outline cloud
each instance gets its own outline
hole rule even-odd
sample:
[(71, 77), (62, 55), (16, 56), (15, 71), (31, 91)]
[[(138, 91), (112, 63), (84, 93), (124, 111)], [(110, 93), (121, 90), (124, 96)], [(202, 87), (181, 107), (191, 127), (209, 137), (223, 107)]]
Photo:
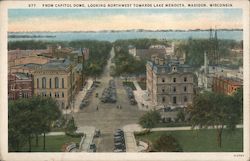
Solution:
[(64, 16), (46, 17), (31, 17), (24, 19), (24, 18), (17, 20), (13, 21), (9, 21), (9, 31), (87, 31), (110, 30), (114, 30), (137, 29), (182, 29), (205, 29), (217, 27), (218, 28), (242, 28), (242, 19), (232, 19), (225, 18), (225, 14), (214, 13), (188, 14), (169, 14), (165, 13), (161, 14), (141, 14), (137, 15), (133, 14), (124, 14), (96, 16), (91, 17), (89, 16), (79, 16), (72, 18), (70, 16), (62, 17)]

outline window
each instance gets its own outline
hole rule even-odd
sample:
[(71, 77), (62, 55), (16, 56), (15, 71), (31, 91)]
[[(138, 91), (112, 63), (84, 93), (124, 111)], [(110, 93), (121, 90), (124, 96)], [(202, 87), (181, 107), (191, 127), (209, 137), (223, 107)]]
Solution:
[(37, 88), (39, 88), (39, 79), (37, 77)]
[(52, 96), (51, 91), (49, 95), (51, 97)]
[(173, 78), (173, 82), (176, 82), (176, 78)]
[(187, 77), (184, 77), (184, 82), (187, 82)]
[(46, 78), (44, 76), (42, 79), (42, 88), (45, 89), (46, 87)]
[(59, 80), (57, 76), (55, 79), (55, 88), (59, 88)]
[(165, 80), (166, 79), (162, 78), (162, 82), (165, 82)]
[(187, 87), (185, 85), (184, 87), (184, 92), (188, 91), (187, 90)]
[(162, 97), (162, 102), (165, 102), (165, 97)]
[(64, 99), (64, 92), (62, 92), (62, 96)]
[(52, 88), (52, 79), (50, 77), (49, 84), (50, 88)]
[(187, 102), (188, 101), (187, 96), (184, 96), (184, 102)]
[(62, 88), (64, 88), (64, 78), (62, 78)]
[(175, 95), (173, 98), (173, 104), (176, 104), (177, 100), (176, 102), (177, 99)]
[(173, 87), (173, 92), (176, 92), (176, 87)]
[(165, 91), (164, 87), (162, 90), (162, 93), (166, 92)]

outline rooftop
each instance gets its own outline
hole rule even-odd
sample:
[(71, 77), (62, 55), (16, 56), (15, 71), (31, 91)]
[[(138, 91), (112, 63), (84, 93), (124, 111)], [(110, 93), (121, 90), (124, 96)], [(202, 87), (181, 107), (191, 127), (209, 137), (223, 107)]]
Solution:
[(27, 74), (23, 73), (17, 73), (15, 74), (18, 79), (23, 80), (29, 80), (30, 78)]
[(41, 66), (41, 69), (44, 70), (67, 70), (68, 67), (70, 67), (71, 63), (68, 59), (52, 59), (51, 61)]

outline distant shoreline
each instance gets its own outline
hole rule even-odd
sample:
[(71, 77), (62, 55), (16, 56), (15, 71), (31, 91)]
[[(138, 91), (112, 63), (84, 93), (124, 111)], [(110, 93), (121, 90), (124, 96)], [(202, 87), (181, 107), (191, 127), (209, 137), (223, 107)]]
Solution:
[[(210, 31), (210, 29), (196, 29), (180, 30), (174, 30), (170, 29), (166, 30), (153, 30), (137, 29), (133, 29), (131, 30), (109, 30), (93, 31), (30, 31), (14, 32), (8, 32), (9, 34), (18, 33), (103, 33), (107, 32), (105, 33), (116, 32), (189, 32), (200, 31), (198, 32), (203, 31)], [(215, 29), (218, 31), (243, 31), (243, 29)], [(213, 31), (215, 30), (213, 29), (212, 29)]]

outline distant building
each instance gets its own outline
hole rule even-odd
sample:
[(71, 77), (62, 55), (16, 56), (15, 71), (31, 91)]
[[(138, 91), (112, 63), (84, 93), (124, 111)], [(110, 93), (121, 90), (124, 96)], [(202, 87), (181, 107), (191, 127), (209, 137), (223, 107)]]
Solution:
[(213, 86), (214, 82), (213, 82), (215, 77), (221, 77), (240, 80), (243, 81), (243, 68), (241, 67), (238, 69), (231, 69), (226, 67), (220, 66), (210, 66), (207, 57), (207, 53), (204, 53), (204, 64), (196, 74), (198, 78), (198, 85), (200, 89), (208, 91), (212, 91)]
[(45, 97), (51, 97), (55, 98), (58, 102), (60, 106), (61, 109), (64, 109), (70, 107), (71, 103), (73, 103), (73, 99), (77, 89), (77, 72), (74, 70), (76, 69), (70, 61), (65, 59), (55, 59), (50, 62), (41, 66), (41, 67), (36, 69), (34, 73), (34, 93), (35, 95), (39, 95)]
[(146, 85), (147, 83), (147, 90), (149, 97), (154, 105), (160, 107), (169, 107), (173, 108), (178, 107), (186, 107), (187, 105), (192, 103), (192, 101), (196, 84), (195, 81), (195, 77), (190, 66), (182, 64), (179, 64), (179, 62), (156, 57), (152, 57), (152, 60), (147, 62), (146, 68), (147, 80)]
[(160, 58), (164, 58), (166, 54), (166, 53), (165, 49), (157, 48), (150, 48), (148, 49), (136, 49), (136, 52), (135, 57), (138, 59), (143, 59), (150, 60), (152, 55), (154, 55)]
[(30, 64), (24, 64), (11, 67), (8, 68), (8, 73), (24, 73), (33, 75), (34, 71), (42, 65), (40, 64), (28, 63)]
[(72, 51), (71, 54), (75, 55), (74, 56), (75, 62), (78, 63), (83, 63), (81, 62), (85, 61), (89, 59), (89, 49), (87, 48), (80, 48), (80, 49)]
[(236, 90), (237, 92), (237, 89), (243, 86), (243, 84), (242, 80), (234, 78), (230, 78), (221, 76), (219, 77), (213, 77), (213, 84), (212, 89), (214, 92), (221, 93), (228, 95), (232, 95)]
[(9, 73), (8, 76), (8, 99), (11, 100), (16, 100), (20, 98), (29, 98), (33, 96), (33, 80), (31, 75), (24, 73)]
[(50, 60), (50, 59), (45, 57), (39, 56), (27, 56), (29, 57), (24, 57), (15, 59), (14, 62), (14, 64), (15, 66), (19, 65), (28, 64), (34, 63), (32, 64), (44, 64), (49, 62)]

